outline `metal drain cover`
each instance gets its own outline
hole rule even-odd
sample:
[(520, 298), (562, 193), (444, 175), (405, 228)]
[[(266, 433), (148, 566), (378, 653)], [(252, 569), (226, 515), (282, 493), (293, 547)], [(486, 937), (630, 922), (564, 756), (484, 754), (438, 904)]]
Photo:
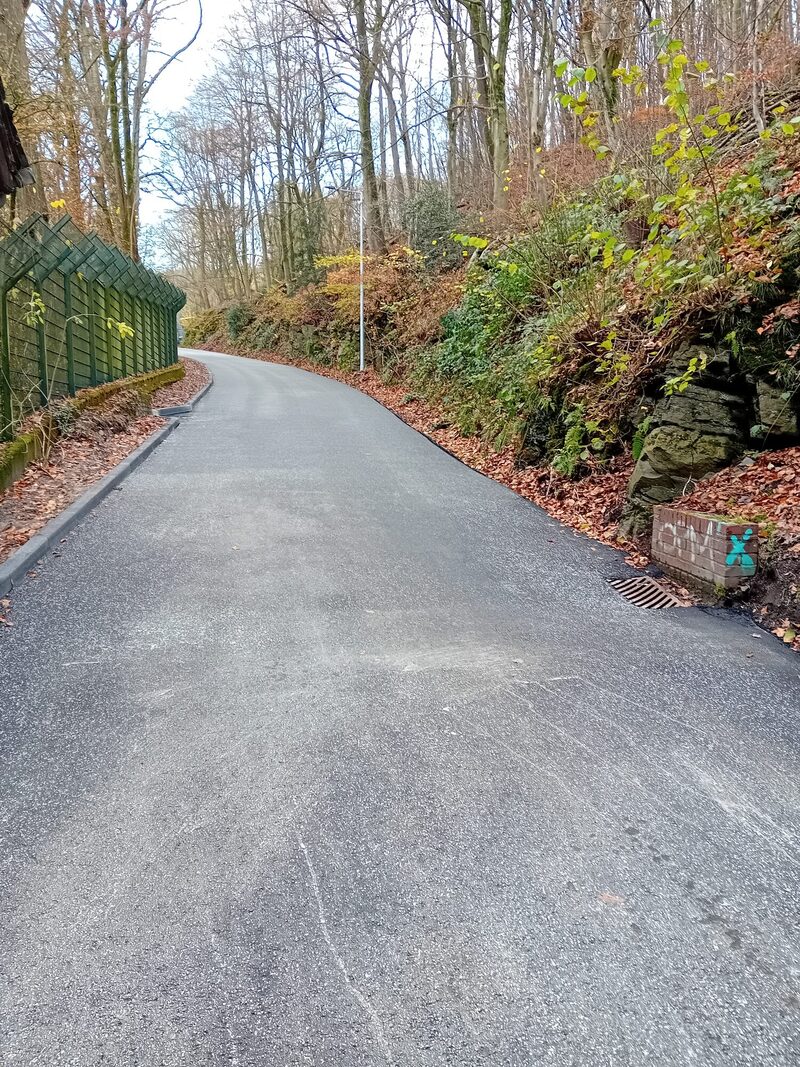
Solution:
[(624, 597), (637, 606), (652, 609), (657, 609), (669, 607), (682, 607), (687, 606), (661, 585), (654, 578), (644, 575), (621, 579), (609, 579), (608, 583)]

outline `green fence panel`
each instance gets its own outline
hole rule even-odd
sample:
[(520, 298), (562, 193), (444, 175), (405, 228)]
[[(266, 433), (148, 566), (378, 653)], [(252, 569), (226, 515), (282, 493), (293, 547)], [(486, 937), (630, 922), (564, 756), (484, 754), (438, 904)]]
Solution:
[(0, 439), (11, 437), (18, 422), (42, 403), (86, 387), (170, 364), (177, 360), (176, 315), (185, 302), (185, 294), (163, 278), (92, 234), (83, 234), (67, 215), (53, 224), (35, 214), (0, 242)]
[(10, 348), (10, 383), (11, 403), (14, 420), (23, 418), (39, 405), (39, 385), (38, 338), (36, 316), (38, 312), (33, 302), (35, 289), (32, 281), (28, 277), (19, 280), (9, 293), (6, 302), (9, 324)]
[(73, 318), (72, 335), (75, 388), (81, 389), (92, 385), (92, 359), (90, 337), (89, 283), (82, 275), (76, 274), (71, 276), (71, 298)]

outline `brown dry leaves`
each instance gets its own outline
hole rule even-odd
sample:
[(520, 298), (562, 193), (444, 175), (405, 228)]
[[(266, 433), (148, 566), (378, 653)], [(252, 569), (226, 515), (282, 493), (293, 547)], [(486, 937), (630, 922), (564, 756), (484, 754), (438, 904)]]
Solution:
[(789, 531), (800, 531), (800, 446), (777, 451), (760, 453), (751, 465), (730, 467), (703, 481), (688, 495), (680, 500), (681, 505), (695, 510), (719, 513), (754, 521), (766, 519)]
[(181, 379), (160, 388), (151, 395), (151, 406), (156, 409), (176, 406), (185, 404), (192, 400), (210, 380), (210, 374), (204, 363), (185, 357), (180, 360), (185, 370), (185, 376)]
[(93, 431), (90, 437), (73, 436), (60, 439), (53, 447), (47, 461), (30, 466), (23, 476), (0, 495), (0, 563), (36, 533), (52, 518), (72, 503), (84, 490), (104, 476), (157, 429), (164, 424), (164, 420), (150, 415), (137, 418), (120, 432), (110, 432), (103, 435)]

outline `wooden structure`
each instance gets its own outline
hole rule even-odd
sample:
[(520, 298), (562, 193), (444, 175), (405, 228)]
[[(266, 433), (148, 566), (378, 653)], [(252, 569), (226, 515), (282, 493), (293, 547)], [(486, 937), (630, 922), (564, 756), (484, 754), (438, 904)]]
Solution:
[(34, 177), (13, 121), (13, 111), (6, 101), (4, 86), (0, 78), (0, 206), (6, 197), (15, 193), (17, 189), (34, 184)]

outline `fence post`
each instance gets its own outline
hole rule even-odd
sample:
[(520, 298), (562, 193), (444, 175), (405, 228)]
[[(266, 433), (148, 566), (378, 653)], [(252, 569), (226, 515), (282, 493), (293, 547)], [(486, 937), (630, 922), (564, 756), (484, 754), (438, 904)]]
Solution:
[[(36, 328), (38, 363), (38, 388), (41, 406), (46, 406), (48, 402), (48, 372), (46, 338), (44, 320), (44, 313), (38, 306), (35, 311), (36, 319)], [(41, 295), (38, 290), (34, 291), (41, 301)]]
[(133, 296), (129, 296), (130, 320), (130, 324), (133, 331), (133, 335), (131, 339), (132, 371), (133, 375), (138, 374), (138, 366), (137, 341), (135, 319), (135, 300)]
[(67, 361), (67, 388), (70, 395), (75, 395), (74, 347), (71, 276), (65, 272), (63, 285), (65, 312), (65, 334)]
[(142, 374), (147, 368), (147, 339), (144, 334), (144, 316), (142, 313), (142, 300), (141, 296), (137, 296), (137, 303), (134, 314), (137, 321), (137, 335), (139, 338), (139, 368)]
[(89, 350), (90, 382), (93, 387), (97, 385), (96, 319), (95, 292), (95, 284), (93, 279), (87, 279), (87, 297), (89, 328), (88, 332), (89, 338)]
[(157, 340), (155, 328), (155, 315), (153, 303), (148, 300), (148, 313), (150, 333), (152, 360), (153, 370), (159, 366), (158, 359), (158, 355)]
[[(127, 341), (120, 331), (120, 355), (121, 377), (127, 377)], [(119, 316), (117, 320), (118, 324), (126, 322), (125, 303), (124, 294), (122, 290), (117, 290), (117, 296)]]
[(106, 360), (106, 381), (114, 380), (114, 368), (113, 361), (114, 355), (113, 340), (110, 331), (108, 327), (108, 323), (111, 318), (110, 301), (110, 292), (108, 287), (104, 283), (103, 288), (103, 308), (102, 331)]
[(163, 367), (163, 350), (160, 305), (154, 304), (153, 312), (154, 314), (154, 335), (156, 340), (157, 350), (157, 364), (159, 368)]
[(142, 334), (144, 350), (144, 369), (149, 372), (152, 368), (152, 364), (150, 358), (150, 345), (148, 332), (147, 315), (147, 300), (143, 298), (141, 302), (140, 311)]
[(10, 363), (10, 344), (9, 321), (7, 304), (8, 292), (5, 286), (0, 292), (0, 349), (2, 380), (0, 384), (2, 391), (2, 415), (3, 423), (0, 427), (0, 439), (12, 436), (13, 416)]
[(143, 332), (142, 316), (141, 312), (142, 304), (141, 297), (137, 294), (134, 299), (134, 308), (133, 312), (137, 333), (140, 371), (144, 373), (147, 369), (145, 339)]
[(123, 296), (123, 300), (122, 304), (124, 313), (124, 321), (131, 327), (132, 335), (129, 339), (129, 351), (131, 367), (131, 373), (135, 375), (137, 372), (138, 360), (137, 362), (135, 324), (133, 320), (134, 310), (133, 297), (128, 294)]

